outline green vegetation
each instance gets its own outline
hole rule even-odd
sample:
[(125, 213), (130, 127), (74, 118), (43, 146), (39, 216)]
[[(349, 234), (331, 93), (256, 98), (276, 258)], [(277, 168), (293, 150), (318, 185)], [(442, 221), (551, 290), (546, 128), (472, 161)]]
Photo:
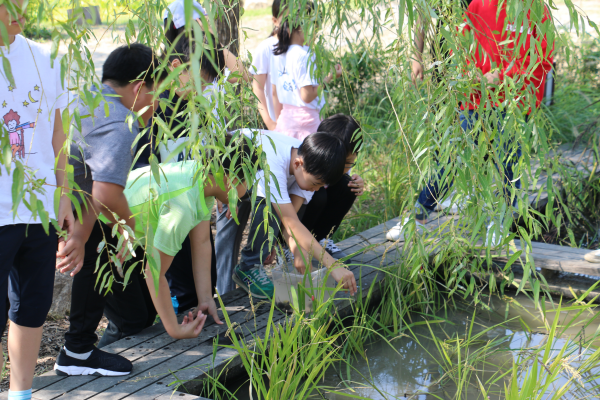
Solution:
[[(336, 61), (343, 64), (344, 76), (327, 87), (328, 106), (323, 114), (350, 113), (362, 124), (364, 145), (355, 171), (365, 179), (368, 192), (359, 199), (333, 239), (339, 241), (397, 216), (411, 214), (419, 190), (445, 166), (440, 185), (454, 185), (440, 200), (471, 198), (463, 206), (460, 219), (449, 219), (439, 230), (418, 236), (412, 224), (402, 255), (382, 271), (387, 275), (380, 292), (383, 300), (354, 303), (354, 314), (344, 319), (331, 315), (332, 301), (323, 303), (315, 315), (292, 314), (290, 323), (269, 325), (264, 339), (244, 340), (232, 330), (233, 348), (237, 350), (258, 399), (307, 398), (315, 392), (333, 390), (318, 383), (329, 367), (367, 355), (365, 345), (378, 338), (389, 342), (404, 334), (422, 342), (413, 332), (414, 326), (436, 324), (440, 313), (455, 306), (463, 298), (484, 310), (491, 296), (503, 296), (512, 283), (508, 264), (504, 281), (480, 285), (471, 274), (488, 274), (493, 249), (483, 244), (490, 220), (509, 234), (495, 250), (506, 253), (511, 240), (519, 238), (523, 244), (549, 235), (562, 244), (591, 246), (598, 243), (600, 184), (595, 174), (583, 180), (584, 174), (558, 162), (557, 147), (563, 143), (590, 144), (596, 161), (600, 161), (598, 144), (600, 105), (599, 40), (580, 31), (565, 32), (542, 20), (539, 1), (507, 0), (509, 17), (520, 22), (530, 9), (531, 21), (541, 33), (554, 38), (558, 78), (554, 104), (531, 113), (527, 124), (524, 111), (536, 102), (530, 92), (519, 101), (504, 101), (490, 85), (479, 83), (466, 73), (473, 37), (450, 30), (430, 30), (429, 35), (435, 46), (451, 51), (451, 55), (437, 66), (441, 79), (434, 79), (431, 54), (425, 54), (425, 80), (415, 85), (411, 82), (412, 32), (417, 13), (424, 16), (443, 6), (451, 7), (446, 21), (449, 26), (460, 26), (464, 16), (446, 0), (384, 2), (375, 0), (319, 2), (318, 14), (322, 29), (306, 32), (314, 41), (318, 77), (325, 77)], [(545, 398), (550, 383), (567, 374), (567, 384), (552, 397), (575, 389), (582, 391), (579, 376), (596, 374), (594, 367), (598, 360), (597, 335), (567, 339), (562, 329), (570, 323), (553, 318), (544, 347), (520, 349), (518, 359), (497, 368), (500, 372), (480, 381), (478, 377), (490, 354), (501, 350), (502, 339), (480, 343), (481, 333), (442, 338), (431, 332), (442, 373), (436, 385), (452, 384), (450, 393), (437, 398), (465, 398), (467, 389), (475, 385), (481, 394), (517, 399)], [(234, 151), (222, 144), (226, 129), (218, 125), (212, 107), (234, 127), (259, 127), (260, 123), (250, 85), (223, 82), (228, 92), (219, 95), (214, 106), (201, 97), (201, 83), (197, 80), (188, 84), (193, 93), (189, 107), (190, 141), (187, 146), (195, 159), (206, 167), (202, 174), (222, 174), (219, 158)], [(70, 77), (69, 87), (87, 105), (101, 101), (89, 89), (100, 81), (88, 51), (97, 40), (88, 28), (66, 20), (63, 12), (70, 3), (41, 1), (36, 22), (67, 21), (52, 32), (54, 58), (60, 42), (68, 50), (61, 62), (64, 75)], [(108, 20), (107, 35), (120, 23), (124, 40), (144, 42), (168, 55), (161, 18), (164, 2), (149, 0), (130, 2), (101, 2), (102, 18)], [(562, 178), (562, 188), (550, 182), (536, 191), (549, 193), (545, 210), (530, 209), (527, 190), (502, 191), (503, 171), (496, 166), (520, 147), (523, 156), (516, 169), (524, 188), (534, 187), (543, 169), (532, 170), (531, 164), (540, 164), (548, 177), (557, 172)], [(505, 137), (494, 127), (497, 115), (483, 112), (475, 134), (461, 131), (457, 109), (475, 89), (486, 92), (507, 116), (504, 122)], [(15, 171), (12, 192), (15, 205), (45, 189), (25, 164), (10, 162), (7, 132), (2, 131), (1, 156), (5, 166)], [(530, 294), (543, 320), (566, 309), (559, 304), (546, 310), (543, 280), (529, 258), (522, 283), (533, 282)], [(108, 291), (113, 284), (127, 284), (115, 272), (121, 267), (113, 255), (111, 262), (99, 268), (104, 274), (99, 286)], [(531, 68), (500, 84), (510, 100), (518, 96)], [(62, 114), (71, 135), (82, 117), (76, 109)], [(570, 311), (589, 312), (595, 308), (581, 297), (568, 306)], [(177, 71), (170, 72), (156, 93), (178, 86)], [(197, 76), (200, 57), (207, 56), (199, 45), (189, 67)], [(210, 15), (222, 16), (228, 7), (217, 1), (209, 6)], [(153, 179), (160, 181), (160, 165), (152, 158)], [(587, 350), (583, 361), (572, 359), (576, 347)], [(158, 143), (174, 136), (166, 126), (160, 132)], [(188, 20), (187, 31), (201, 37), (202, 31)], [(251, 182), (256, 166), (246, 165), (245, 174)], [(265, 15), (267, 10), (246, 11), (245, 17)], [(210, 389), (215, 396), (223, 387), (214, 380)], [(36, 209), (46, 226), (50, 223), (44, 210)], [(580, 16), (572, 3), (566, 4), (573, 17)], [(558, 338), (566, 339), (564, 346), (552, 350)], [(152, 271), (157, 271), (157, 263), (148, 255)], [(205, 151), (208, 146), (217, 151), (209, 157)], [(434, 245), (437, 251), (433, 259), (428, 258)], [(26, 204), (35, 209), (38, 203), (31, 201)], [(214, 19), (210, 21), (213, 31), (217, 31)], [(202, 138), (211, 145), (202, 147)], [(512, 43), (518, 50), (523, 43)], [(115, 254), (119, 249), (104, 249)]]

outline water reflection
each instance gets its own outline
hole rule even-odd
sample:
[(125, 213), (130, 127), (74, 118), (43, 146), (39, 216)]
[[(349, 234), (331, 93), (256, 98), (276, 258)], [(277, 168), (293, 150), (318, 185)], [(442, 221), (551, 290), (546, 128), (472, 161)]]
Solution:
[[(384, 341), (379, 341), (366, 347), (366, 358), (359, 357), (351, 362), (352, 368), (340, 363), (327, 372), (324, 384), (346, 393), (370, 399), (453, 399), (458, 397), (464, 399), (485, 399), (478, 388), (480, 384), (488, 391), (488, 399), (504, 399), (504, 385), (508, 386), (514, 361), (529, 353), (523, 353), (521, 349), (534, 348), (547, 344), (547, 330), (554, 320), (553, 305), (546, 302), (546, 322), (531, 300), (523, 295), (512, 298), (502, 299), (496, 298), (490, 299), (488, 310), (478, 310), (475, 314), (473, 308), (467, 306), (436, 315), (444, 321), (437, 324), (435, 318), (428, 318), (430, 325), (420, 325), (412, 328), (412, 334), (395, 339), (389, 344)], [(599, 327), (596, 315), (587, 311), (578, 316), (572, 311), (558, 314), (559, 324), (565, 324), (577, 317), (561, 338), (554, 341), (552, 348), (557, 353), (569, 339), (573, 344), (592, 336)], [(596, 367), (588, 377), (582, 377), (583, 388), (574, 387), (570, 393), (570, 398), (600, 398), (600, 391), (594, 388), (600, 384), (596, 377), (600, 371)], [(472, 364), (462, 375), (458, 374), (458, 343), (464, 343), (471, 338), (477, 338), (459, 352), (462, 360), (479, 352), (478, 362)], [(570, 363), (576, 369), (581, 359), (585, 358), (586, 349), (573, 345), (570, 349)], [(448, 368), (455, 368), (455, 377), (468, 382), (468, 385), (458, 385), (451, 379), (441, 379), (445, 371), (440, 365), (445, 363)], [(548, 387), (547, 394), (552, 394), (567, 382), (569, 377), (566, 373)], [(349, 398), (335, 393), (324, 393), (325, 398), (336, 399)], [(518, 376), (521, 383), (531, 365), (527, 364)], [(445, 341), (441, 343), (431, 340), (432, 335)], [(474, 318), (472, 331), (469, 336), (472, 318)], [(545, 369), (538, 364), (543, 374)], [(443, 356), (444, 351), (450, 358)]]

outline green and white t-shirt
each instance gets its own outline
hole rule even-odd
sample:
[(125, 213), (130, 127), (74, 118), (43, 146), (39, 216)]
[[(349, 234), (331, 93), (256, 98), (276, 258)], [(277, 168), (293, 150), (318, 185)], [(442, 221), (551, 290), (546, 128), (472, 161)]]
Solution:
[[(151, 245), (170, 256), (175, 256), (181, 248), (186, 237), (193, 228), (202, 222), (210, 220), (215, 197), (204, 198), (204, 183), (198, 176), (199, 165), (193, 161), (184, 161), (175, 163), (161, 164), (160, 186), (155, 180), (149, 167), (137, 169), (130, 173), (124, 193), (136, 221), (135, 237), (153, 237)], [(147, 235), (148, 227), (151, 231)]]

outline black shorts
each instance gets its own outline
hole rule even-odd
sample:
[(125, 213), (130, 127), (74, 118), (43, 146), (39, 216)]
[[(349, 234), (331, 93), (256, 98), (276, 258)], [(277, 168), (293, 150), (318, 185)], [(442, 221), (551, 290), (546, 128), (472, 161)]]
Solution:
[(4, 330), (6, 323), (6, 307), (7, 293), (10, 304), (8, 312), (8, 319), (21, 326), (33, 328), (42, 327), (52, 303), (56, 260), (57, 237), (54, 229), (51, 224), (47, 235), (41, 224), (17, 224), (12, 225), (0, 226), (0, 291), (0, 328)]

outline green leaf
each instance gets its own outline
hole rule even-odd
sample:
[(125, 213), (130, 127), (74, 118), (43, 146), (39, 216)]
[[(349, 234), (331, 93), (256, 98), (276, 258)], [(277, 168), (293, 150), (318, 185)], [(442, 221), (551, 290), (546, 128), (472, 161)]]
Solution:
[(49, 215), (47, 211), (45, 209), (44, 203), (40, 200), (38, 198), (37, 203), (37, 211), (42, 223), (42, 225), (47, 235), (49, 234)]
[[(2, 54), (2, 61), (4, 73), (6, 77), (6, 78), (9, 82), (11, 87), (16, 88), (16, 84), (15, 83), (14, 78), (11, 67), (10, 61), (5, 57), (3, 53)], [(4, 25), (2, 24), (0, 23), (0, 25)]]

